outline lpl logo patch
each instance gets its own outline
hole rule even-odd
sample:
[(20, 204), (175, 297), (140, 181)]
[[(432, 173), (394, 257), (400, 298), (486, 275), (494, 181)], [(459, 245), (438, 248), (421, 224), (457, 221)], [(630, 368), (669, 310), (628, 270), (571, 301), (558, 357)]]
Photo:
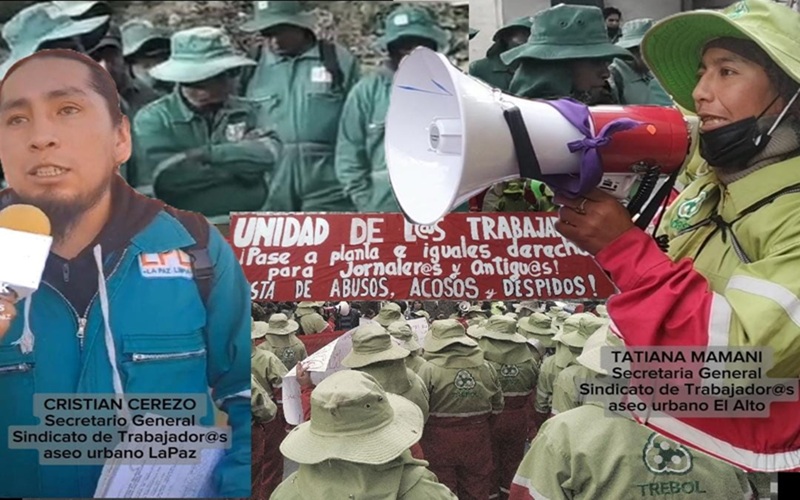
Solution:
[(164, 253), (141, 254), (139, 257), (139, 263), (141, 275), (146, 278), (178, 278), (193, 279), (192, 263), (190, 256), (181, 250), (172, 250)]

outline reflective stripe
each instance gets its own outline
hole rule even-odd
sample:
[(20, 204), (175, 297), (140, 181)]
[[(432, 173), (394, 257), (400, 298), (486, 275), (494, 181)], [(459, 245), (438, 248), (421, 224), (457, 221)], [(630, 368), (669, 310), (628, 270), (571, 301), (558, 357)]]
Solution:
[(532, 392), (533, 391), (529, 391), (525, 392), (514, 392), (504, 393), (504, 397), (516, 397), (529, 396)]
[(551, 500), (535, 489), (533, 485), (531, 484), (531, 480), (519, 475), (515, 475), (512, 483), (521, 486), (527, 489), (529, 495), (535, 500)]
[[(735, 465), (763, 472), (776, 472), (800, 467), (800, 450), (778, 453), (758, 453), (742, 448), (737, 447), (688, 425), (677, 419), (661, 412), (651, 411), (647, 420), (648, 427), (675, 436), (679, 436), (682, 440), (707, 453)], [(637, 404), (644, 402), (636, 396), (629, 396), (629, 400)], [(641, 423), (642, 418), (637, 410), (632, 410), (636, 420)], [(648, 405), (648, 410), (652, 407)]]
[(431, 416), (438, 417), (468, 417), (484, 415), (491, 413), (490, 411), (480, 411), (482, 412), (462, 413), (436, 413), (432, 412), (428, 414)]
[(772, 282), (751, 277), (743, 276), (734, 276), (728, 283), (727, 290), (738, 290), (772, 300), (782, 307), (787, 316), (797, 325), (800, 326), (800, 299), (789, 290), (782, 286)]
[(718, 294), (714, 293), (712, 299), (711, 311), (709, 320), (708, 343), (709, 346), (727, 346), (729, 342), (729, 334), (732, 311), (730, 305), (724, 297)]

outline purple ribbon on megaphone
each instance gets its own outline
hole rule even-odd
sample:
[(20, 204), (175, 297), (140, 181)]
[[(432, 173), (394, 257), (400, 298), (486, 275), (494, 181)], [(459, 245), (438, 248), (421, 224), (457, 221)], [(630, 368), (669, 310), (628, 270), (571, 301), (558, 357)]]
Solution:
[(598, 149), (606, 145), (611, 141), (611, 137), (614, 133), (631, 129), (645, 123), (627, 118), (615, 119), (604, 126), (595, 137), (591, 133), (591, 115), (589, 107), (582, 103), (571, 98), (543, 101), (554, 107), (574, 126), (586, 137), (566, 144), (570, 152), (583, 151), (580, 169), (578, 175), (570, 174), (559, 174), (543, 175), (541, 181), (550, 186), (554, 192), (573, 198), (581, 196), (585, 194), (600, 183), (603, 175), (602, 161)]

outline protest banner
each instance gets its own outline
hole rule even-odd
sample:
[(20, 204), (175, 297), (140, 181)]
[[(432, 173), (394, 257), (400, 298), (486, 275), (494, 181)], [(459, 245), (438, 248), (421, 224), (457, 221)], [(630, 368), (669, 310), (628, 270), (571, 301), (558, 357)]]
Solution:
[(591, 256), (558, 234), (554, 227), (557, 217), (550, 213), (451, 213), (435, 225), (420, 226), (409, 223), (399, 214), (232, 213), (230, 242), (251, 285), (251, 298), (256, 301), (341, 300), (458, 300), (605, 299), (614, 292), (614, 287)]

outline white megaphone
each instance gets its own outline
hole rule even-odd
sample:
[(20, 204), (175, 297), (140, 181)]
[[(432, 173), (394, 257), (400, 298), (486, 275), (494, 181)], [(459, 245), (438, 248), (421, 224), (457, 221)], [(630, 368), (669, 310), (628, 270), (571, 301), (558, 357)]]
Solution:
[(393, 192), (405, 216), (413, 223), (427, 225), (435, 223), (451, 210), (496, 183), (519, 178), (531, 178), (547, 182), (554, 175), (580, 177), (584, 163), (584, 151), (570, 151), (570, 145), (590, 139), (607, 124), (621, 118), (633, 119), (640, 123), (636, 127), (615, 133), (611, 141), (598, 149), (602, 172), (597, 184), (621, 199), (626, 198), (643, 172), (673, 173), (688, 160), (697, 132), (697, 120), (688, 119), (677, 109), (652, 106), (581, 106), (586, 114), (591, 137), (574, 125), (552, 101), (522, 99), (508, 95), (464, 73), (449, 62), (445, 56), (421, 46), (404, 58), (395, 74), (386, 118), (385, 155)]

